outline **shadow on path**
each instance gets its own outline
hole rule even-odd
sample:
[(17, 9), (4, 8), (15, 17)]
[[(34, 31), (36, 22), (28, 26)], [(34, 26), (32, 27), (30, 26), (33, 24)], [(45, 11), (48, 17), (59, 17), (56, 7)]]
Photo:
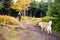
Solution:
[(0, 34), (0, 40), (5, 40), (2, 34)]

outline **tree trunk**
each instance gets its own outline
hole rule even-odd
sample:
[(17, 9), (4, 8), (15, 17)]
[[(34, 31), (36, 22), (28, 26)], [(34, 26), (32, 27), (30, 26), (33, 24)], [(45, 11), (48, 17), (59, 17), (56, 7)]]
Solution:
[(41, 13), (41, 19), (42, 17), (42, 11)]
[(11, 11), (9, 8), (8, 13), (9, 17), (11, 14), (10, 15)]
[(23, 16), (26, 16), (26, 10), (24, 10), (24, 12)]

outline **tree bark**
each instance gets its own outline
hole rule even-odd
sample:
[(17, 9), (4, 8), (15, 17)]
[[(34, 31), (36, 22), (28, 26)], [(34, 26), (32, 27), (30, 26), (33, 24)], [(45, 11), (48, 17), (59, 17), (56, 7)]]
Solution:
[(26, 16), (26, 10), (24, 10), (24, 12), (23, 16)]

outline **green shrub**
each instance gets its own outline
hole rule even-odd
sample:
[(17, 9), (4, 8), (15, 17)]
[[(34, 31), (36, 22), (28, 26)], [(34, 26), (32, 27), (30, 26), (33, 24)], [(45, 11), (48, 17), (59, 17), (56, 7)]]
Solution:
[(54, 19), (53, 20), (53, 24), (52, 27), (53, 25), (53, 30), (56, 32), (60, 33), (60, 19), (56, 19), (58, 18)]
[(47, 17), (43, 17), (41, 21), (43, 22), (47, 22), (53, 19), (53, 17), (45, 16)]

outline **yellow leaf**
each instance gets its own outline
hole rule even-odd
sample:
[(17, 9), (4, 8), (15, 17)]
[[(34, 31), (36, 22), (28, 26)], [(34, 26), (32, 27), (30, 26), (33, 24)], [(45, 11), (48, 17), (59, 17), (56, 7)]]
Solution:
[[(12, 2), (14, 0), (11, 0), (11, 5), (10, 7), (13, 9), (16, 9), (17, 12), (17, 10), (20, 11), (30, 9), (27, 7), (30, 7), (30, 2), (31, 4), (32, 0), (17, 0), (16, 4), (14, 6), (14, 2)], [(12, 3), (13, 3), (13, 4), (12, 5)]]

